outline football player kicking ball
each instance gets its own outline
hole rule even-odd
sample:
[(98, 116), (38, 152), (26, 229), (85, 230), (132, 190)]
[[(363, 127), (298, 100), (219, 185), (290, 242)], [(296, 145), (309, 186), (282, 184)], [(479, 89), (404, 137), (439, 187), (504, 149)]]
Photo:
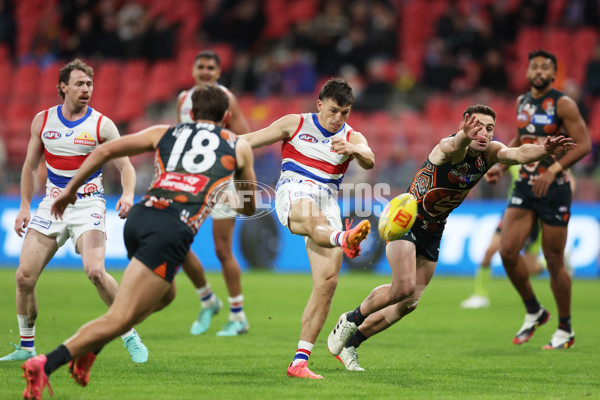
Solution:
[(386, 329), (414, 310), (425, 289), (432, 278), (438, 259), (440, 242), (448, 215), (461, 204), (469, 192), (495, 163), (512, 164), (523, 164), (539, 160), (549, 155), (561, 154), (576, 147), (572, 140), (563, 136), (547, 137), (542, 145), (526, 144), (516, 148), (509, 148), (499, 142), (491, 141), (494, 131), (496, 115), (492, 108), (482, 105), (469, 106), (464, 112), (459, 132), (443, 139), (434, 148), (412, 181), (409, 191), (417, 200), (417, 217), (410, 231), (404, 236), (387, 244), (386, 255), (392, 270), (392, 283), (375, 288), (355, 310), (342, 314), (328, 338), (328, 350), (344, 364), (348, 370), (363, 371), (358, 362), (356, 348), (366, 339)]
[[(124, 228), (124, 238), (130, 262), (124, 274), (120, 288), (112, 305), (106, 314), (82, 326), (77, 333), (48, 354), (31, 358), (23, 364), (24, 376), (27, 382), (24, 399), (41, 399), (45, 385), (53, 395), (47, 378), (55, 370), (68, 362), (71, 375), (80, 386), (88, 385), (92, 363), (103, 346), (154, 312), (166, 307), (175, 297), (176, 290), (173, 278), (184, 260), (196, 233), (212, 207), (219, 189), (229, 184), (234, 174), (236, 188), (242, 193), (255, 194), (256, 182), (251, 148), (246, 141), (221, 128), (228, 115), (228, 99), (226, 94), (214, 85), (198, 86), (193, 96), (193, 110), (195, 122), (179, 124), (175, 126), (158, 125), (107, 143), (92, 152), (52, 206), (52, 214), (59, 219), (67, 206), (76, 201), (76, 190), (88, 176), (108, 159), (150, 151), (156, 151), (155, 175), (151, 186), (143, 200), (132, 208)], [(236, 211), (248, 215), (254, 214), (255, 206), (254, 196), (248, 196)]]

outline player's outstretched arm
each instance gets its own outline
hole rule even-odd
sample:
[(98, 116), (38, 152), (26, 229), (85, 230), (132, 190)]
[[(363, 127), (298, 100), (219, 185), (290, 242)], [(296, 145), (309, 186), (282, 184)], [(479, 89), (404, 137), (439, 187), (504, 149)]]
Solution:
[(237, 168), (234, 175), (234, 181), (238, 195), (242, 203), (240, 207), (236, 207), (235, 211), (248, 216), (253, 214), (256, 210), (256, 177), (253, 165), (253, 155), (252, 150), (248, 142), (245, 141), (244, 138), (238, 138), (236, 146), (236, 154)]
[(244, 139), (250, 144), (252, 148), (256, 148), (275, 143), (290, 138), (298, 128), (301, 122), (301, 117), (297, 114), (289, 114), (277, 120), (267, 127), (244, 135)]
[(560, 135), (555, 137), (547, 137), (543, 145), (533, 144), (524, 144), (518, 147), (507, 147), (498, 142), (494, 142), (494, 146), (498, 148), (496, 155), (496, 160), (491, 158), (492, 161), (496, 161), (506, 165), (520, 164), (524, 164), (538, 161), (550, 155), (561, 155), (575, 148), (576, 145), (571, 138)]
[(168, 125), (156, 125), (141, 131), (103, 144), (94, 150), (86, 159), (82, 164), (78, 171), (52, 205), (51, 212), (55, 217), (60, 219), (68, 204), (73, 204), (76, 199), (76, 194), (77, 190), (93, 172), (100, 168), (105, 162), (115, 158), (139, 154), (145, 152), (154, 150), (162, 137), (169, 127)]

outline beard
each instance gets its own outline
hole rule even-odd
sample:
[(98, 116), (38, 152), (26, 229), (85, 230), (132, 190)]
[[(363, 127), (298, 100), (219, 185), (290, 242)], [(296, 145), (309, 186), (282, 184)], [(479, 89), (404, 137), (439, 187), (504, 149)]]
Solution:
[[(550, 85), (553, 80), (549, 79), (545, 79), (540, 77), (541, 78), (538, 78), (530, 79), (530, 85), (536, 89), (537, 90), (543, 90), (550, 86)], [(534, 83), (535, 79), (539, 79), (541, 83)]]

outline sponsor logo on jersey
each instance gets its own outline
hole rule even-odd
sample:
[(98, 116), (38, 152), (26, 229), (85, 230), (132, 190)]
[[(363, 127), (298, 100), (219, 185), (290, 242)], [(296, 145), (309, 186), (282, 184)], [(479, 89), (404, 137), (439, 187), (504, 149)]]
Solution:
[(92, 146), (96, 146), (97, 142), (96, 141), (91, 135), (90, 133), (86, 132), (84, 132), (76, 138), (74, 139), (74, 143), (79, 145)]
[(546, 114), (536, 114), (532, 116), (532, 122), (533, 124), (542, 125), (547, 125), (552, 124), (552, 117)]
[(38, 216), (33, 216), (35, 217), (31, 220), (30, 224), (32, 224), (40, 226), (46, 229), (49, 229), (52, 223), (52, 221), (45, 219), (42, 218)]
[(196, 195), (202, 191), (209, 181), (208, 177), (199, 174), (193, 175), (174, 173), (164, 173), (158, 180), (153, 187), (171, 191), (192, 193), (190, 194)]
[(65, 135), (67, 137), (69, 137), (73, 135), (74, 131), (72, 130), (68, 131)]
[(315, 137), (309, 134), (304, 133), (299, 135), (299, 139), (311, 143), (317, 143), (318, 141)]
[(55, 131), (47, 131), (42, 134), (44, 139), (53, 140), (59, 139), (61, 136), (61, 134), (59, 132)]

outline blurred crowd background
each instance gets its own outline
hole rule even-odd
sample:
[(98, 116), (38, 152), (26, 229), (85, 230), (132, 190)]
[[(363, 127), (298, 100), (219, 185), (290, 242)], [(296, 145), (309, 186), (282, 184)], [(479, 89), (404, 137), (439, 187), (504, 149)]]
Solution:
[[(478, 102), (492, 106), (497, 113), (496, 139), (507, 144), (516, 131), (515, 97), (529, 90), (526, 74), (528, 52), (539, 47), (551, 51), (558, 57), (557, 89), (564, 91), (578, 102), (594, 143), (594, 152), (572, 169), (577, 181), (576, 201), (598, 201), (600, 197), (600, 169), (598, 158), (600, 139), (600, 0), (132, 0), (0, 0), (0, 193), (18, 196), (20, 172), (25, 157), (32, 117), (42, 109), (61, 103), (56, 90), (58, 71), (63, 64), (74, 57), (82, 57), (95, 68), (94, 91), (90, 105), (115, 121), (123, 134), (132, 133), (155, 123), (175, 123), (177, 93), (194, 85), (190, 70), (197, 52), (210, 48), (221, 56), (221, 82), (237, 95), (241, 107), (253, 130), (264, 127), (285, 114), (316, 111), (316, 96), (322, 84), (333, 75), (345, 77), (355, 89), (356, 101), (348, 123), (366, 136), (376, 155), (376, 169), (369, 171), (350, 170), (346, 182), (389, 182), (395, 191), (403, 191), (433, 145), (445, 136), (456, 131), (465, 107)], [(272, 185), (279, 175), (280, 149), (275, 146), (257, 151), (257, 174), (260, 181)], [(139, 176), (137, 192), (143, 192), (152, 175), (152, 157), (145, 156), (132, 159)], [(481, 184), (470, 194), (470, 198), (505, 198), (508, 183), (496, 186)], [(119, 175), (109, 167), (105, 171), (106, 192), (118, 193)], [(45, 169), (40, 168), (40, 183)]]

